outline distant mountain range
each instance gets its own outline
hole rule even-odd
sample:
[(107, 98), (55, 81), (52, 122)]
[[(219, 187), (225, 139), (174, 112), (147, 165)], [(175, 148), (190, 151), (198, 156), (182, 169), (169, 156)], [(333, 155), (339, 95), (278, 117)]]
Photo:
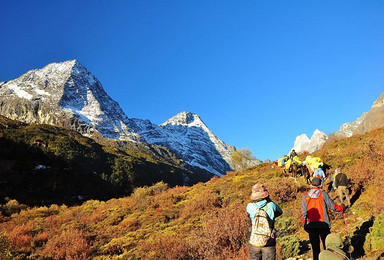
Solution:
[[(341, 138), (346, 137), (350, 137), (356, 134), (362, 134), (374, 129), (384, 126), (384, 91), (379, 97), (373, 104), (371, 108), (368, 112), (364, 112), (361, 116), (351, 123), (346, 123), (342, 124), (338, 130), (331, 135)], [(311, 153), (319, 149), (325, 142), (329, 138), (326, 134), (316, 129), (312, 136), (310, 140), (306, 134), (296, 137), (293, 148), (296, 152), (300, 152), (307, 151)]]
[[(60, 63), (52, 63), (41, 69), (36, 69), (29, 71), (18, 78), (7, 82), (0, 82), (0, 114), (14, 120), (19, 120), (31, 124), (47, 124), (60, 126), (75, 130), (84, 135), (90, 137), (100, 133), (103, 137), (141, 143), (147, 143), (166, 147), (184, 161), (192, 169), (196, 167), (220, 176), (232, 169), (231, 155), (236, 149), (232, 146), (226, 144), (212, 133), (197, 114), (186, 112), (181, 112), (160, 125), (156, 125), (147, 120), (128, 118), (118, 104), (106, 93), (98, 79), (76, 60), (72, 60)], [(261, 163), (257, 159), (254, 164)]]

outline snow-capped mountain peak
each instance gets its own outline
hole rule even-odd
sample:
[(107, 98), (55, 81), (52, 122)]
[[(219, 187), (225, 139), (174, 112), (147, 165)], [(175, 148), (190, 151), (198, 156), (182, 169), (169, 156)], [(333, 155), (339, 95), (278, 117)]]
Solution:
[[(164, 146), (173, 151), (191, 165), (207, 170), (219, 176), (232, 169), (230, 166), (231, 162), (230, 155), (236, 149), (232, 146), (226, 145), (224, 142), (214, 135), (197, 114), (189, 112), (180, 112), (160, 125), (155, 127), (149, 128), (139, 127), (138, 133), (145, 138), (147, 142)], [(140, 124), (142, 127), (143, 123)]]
[(162, 124), (159, 126), (174, 125), (179, 125), (191, 127), (193, 126), (200, 127), (206, 127), (206, 126), (198, 115), (194, 113), (188, 112), (181, 112), (166, 121)]
[(119, 139), (135, 141), (140, 141), (141, 137), (127, 126), (130, 122), (118, 104), (107, 95), (99, 81), (83, 66), (76, 60), (72, 60), (64, 62), (49, 64), (41, 69), (36, 69), (29, 71), (20, 77), (3, 84), (0, 89), (0, 98), (7, 100), (0, 106), (0, 113), (11, 118), (16, 119), (30, 123), (43, 123), (64, 126), (80, 132), (85, 135), (89, 136), (96, 132), (102, 133), (105, 137)]

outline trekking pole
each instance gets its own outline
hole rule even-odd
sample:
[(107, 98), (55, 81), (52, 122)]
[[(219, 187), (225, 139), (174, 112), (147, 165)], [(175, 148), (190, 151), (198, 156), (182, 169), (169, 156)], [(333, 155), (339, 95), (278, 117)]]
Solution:
[(351, 244), (350, 238), (349, 236), (347, 224), (346, 219), (346, 215), (344, 211), (343, 213), (344, 221), (346, 233), (347, 234), (346, 236), (348, 248), (349, 259), (352, 259), (351, 254), (351, 253), (353, 250), (353, 246)]

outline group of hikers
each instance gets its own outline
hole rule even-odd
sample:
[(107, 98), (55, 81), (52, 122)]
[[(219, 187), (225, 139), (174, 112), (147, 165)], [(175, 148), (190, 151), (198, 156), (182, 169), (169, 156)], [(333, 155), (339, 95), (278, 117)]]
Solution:
[[(318, 163), (317, 168), (313, 167), (310, 182), (310, 188), (302, 197), (301, 209), (302, 221), (305, 230), (308, 234), (314, 260), (350, 259), (342, 249), (343, 243), (339, 234), (329, 232), (331, 227), (328, 210), (337, 211), (343, 213), (351, 204), (347, 187), (348, 185), (348, 177), (339, 168), (335, 169), (334, 173), (331, 179), (332, 185), (332, 190), (337, 191), (340, 204), (336, 204), (326, 191), (322, 189), (326, 178), (325, 172), (321, 169), (322, 164), (321, 160), (315, 159)], [(251, 260), (260, 259), (267, 260), (276, 258), (276, 231), (274, 227), (276, 218), (283, 214), (282, 209), (270, 199), (269, 193), (262, 183), (257, 183), (252, 188), (251, 198), (252, 202), (247, 205), (246, 210), (252, 223), (251, 232), (249, 243), (249, 255)], [(321, 242), (324, 250), (322, 252), (320, 244)], [(310, 162), (309, 165), (317, 165)], [(310, 158), (306, 158), (307, 163)], [(290, 158), (294, 158), (297, 154)]]

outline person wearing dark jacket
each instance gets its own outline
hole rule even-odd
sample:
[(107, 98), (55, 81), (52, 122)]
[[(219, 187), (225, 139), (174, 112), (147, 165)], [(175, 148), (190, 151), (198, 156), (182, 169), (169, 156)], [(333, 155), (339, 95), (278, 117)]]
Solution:
[(303, 222), (305, 231), (309, 233), (309, 239), (312, 246), (313, 258), (315, 260), (319, 260), (320, 246), (320, 240), (322, 243), (324, 248), (326, 248), (325, 241), (327, 236), (330, 232), (331, 226), (328, 214), (328, 209), (341, 212), (344, 210), (342, 206), (335, 204), (328, 194), (320, 188), (322, 183), (319, 178), (313, 178), (312, 182), (312, 186), (310, 190), (303, 195), (301, 207), (302, 211), (302, 222)]
[[(349, 192), (347, 188), (348, 184), (348, 179), (346, 175), (347, 174), (342, 173), (338, 168), (335, 171), (335, 189), (337, 190), (338, 196), (340, 203), (345, 205), (349, 207), (351, 206), (349, 195)], [(344, 198), (345, 196), (345, 200)]]

